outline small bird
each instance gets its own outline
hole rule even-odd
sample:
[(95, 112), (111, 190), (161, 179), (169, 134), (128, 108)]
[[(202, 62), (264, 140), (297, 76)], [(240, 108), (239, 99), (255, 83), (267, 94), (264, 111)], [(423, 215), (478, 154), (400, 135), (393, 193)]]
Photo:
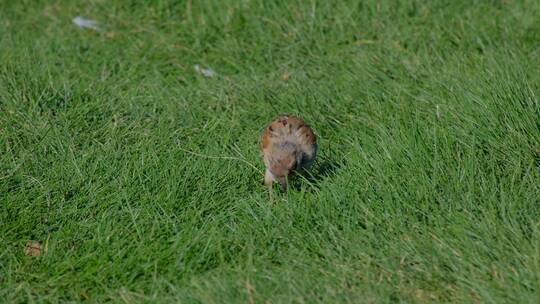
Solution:
[(274, 181), (279, 181), (282, 191), (287, 191), (288, 176), (292, 173), (304, 171), (309, 168), (315, 159), (317, 150), (316, 137), (312, 130), (301, 118), (285, 115), (277, 118), (268, 124), (265, 128), (262, 134), (260, 146), (263, 159), (266, 169), (264, 180), (264, 184), (271, 190)]

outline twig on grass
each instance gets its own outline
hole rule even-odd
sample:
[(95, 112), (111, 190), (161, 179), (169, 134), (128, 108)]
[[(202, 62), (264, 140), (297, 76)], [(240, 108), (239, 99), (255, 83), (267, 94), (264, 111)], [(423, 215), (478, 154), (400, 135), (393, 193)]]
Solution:
[[(248, 165), (262, 175), (262, 171), (255, 166), (251, 163), (243, 158), (228, 156), (214, 156), (206, 155), (195, 152), (185, 149), (181, 147), (178, 147), (180, 150), (193, 155), (199, 157), (210, 159), (216, 159), (235, 160), (240, 161)], [(242, 154), (237, 151), (241, 156)]]

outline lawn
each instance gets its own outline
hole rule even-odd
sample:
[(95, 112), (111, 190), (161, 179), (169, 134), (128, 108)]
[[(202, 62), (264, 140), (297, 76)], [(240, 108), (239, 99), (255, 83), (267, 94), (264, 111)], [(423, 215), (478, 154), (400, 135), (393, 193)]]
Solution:
[[(499, 302), (538, 303), (540, 294), (540, 1), (411, 1), (188, 1), (2, 1), (0, 13), (0, 302), (40, 302), (277, 303)], [(287, 194), (276, 188), (272, 203), (263, 185), (263, 166), (257, 145), (263, 126), (282, 112), (301, 116), (314, 128), (319, 144), (319, 156), (309, 179), (297, 179)], [(99, 30), (78, 27), (71, 21), (76, 15), (98, 21)], [(40, 243), (34, 257), (24, 249), (28, 241)], [(202, 69), (211, 69), (215, 75), (204, 75)]]

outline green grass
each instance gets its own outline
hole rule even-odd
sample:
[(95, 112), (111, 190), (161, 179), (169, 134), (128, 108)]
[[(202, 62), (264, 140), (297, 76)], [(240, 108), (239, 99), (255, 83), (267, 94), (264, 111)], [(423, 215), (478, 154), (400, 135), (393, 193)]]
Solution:
[[(532, 303), (540, 299), (540, 47), (540, 1), (531, 1), (261, 1), (14, 1), (2, 0), (0, 14), (0, 302), (75, 301), (219, 303), (497, 302)], [(263, 165), (258, 153), (258, 137), (263, 126), (281, 112), (304, 116), (318, 135), (320, 153), (311, 182), (302, 179), (288, 194), (279, 194), (272, 205), (262, 184)], [(104, 31), (80, 30), (70, 22), (77, 14), (99, 21)], [(44, 247), (40, 257), (24, 256), (26, 241), (38, 240)], [(195, 64), (213, 68), (218, 76), (207, 79), (194, 70)]]

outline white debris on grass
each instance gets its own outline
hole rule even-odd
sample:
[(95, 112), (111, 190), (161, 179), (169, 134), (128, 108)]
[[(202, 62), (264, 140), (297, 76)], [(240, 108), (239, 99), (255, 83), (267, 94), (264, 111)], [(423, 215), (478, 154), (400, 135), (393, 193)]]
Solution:
[(216, 73), (213, 69), (209, 68), (206, 69), (202, 68), (201, 67), (199, 64), (195, 64), (194, 67), (194, 68), (197, 72), (202, 74), (204, 76), (208, 78), (213, 77), (217, 74)]
[(80, 16), (77, 16), (71, 20), (77, 26), (80, 28), (84, 28), (91, 29), (98, 31), (102, 30), (98, 27), (98, 22), (93, 20), (84, 18)]

